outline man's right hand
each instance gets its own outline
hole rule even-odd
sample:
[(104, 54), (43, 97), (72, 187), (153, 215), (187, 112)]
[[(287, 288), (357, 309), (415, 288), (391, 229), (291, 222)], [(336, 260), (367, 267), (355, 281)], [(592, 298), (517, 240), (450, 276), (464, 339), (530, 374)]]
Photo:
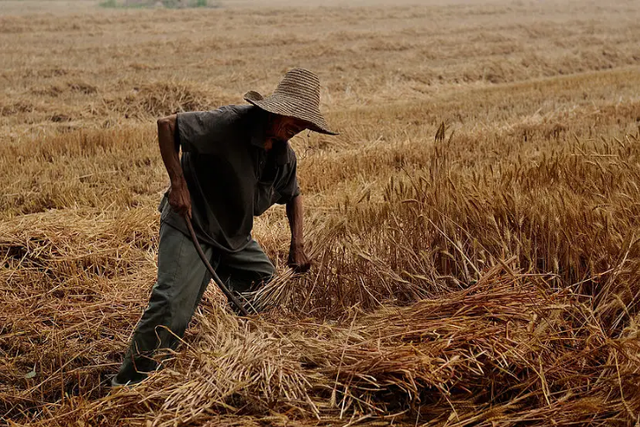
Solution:
[(168, 198), (169, 204), (173, 210), (183, 216), (186, 214), (191, 218), (192, 214), (191, 209), (191, 200), (186, 181), (185, 181), (179, 158), (179, 148), (176, 142), (176, 134), (177, 115), (172, 115), (158, 119), (158, 136), (161, 155), (171, 182)]
[(173, 210), (182, 215), (188, 214), (189, 218), (192, 218), (191, 205), (191, 200), (189, 191), (184, 177), (180, 177), (171, 183), (169, 194), (169, 203)]

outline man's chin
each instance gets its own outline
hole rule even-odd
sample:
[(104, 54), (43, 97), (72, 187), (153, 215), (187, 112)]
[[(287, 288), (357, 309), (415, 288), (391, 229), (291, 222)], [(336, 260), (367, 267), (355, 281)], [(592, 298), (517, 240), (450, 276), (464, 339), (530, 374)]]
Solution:
[(270, 135), (266, 135), (266, 139), (269, 140), (271, 140), (274, 145), (279, 143), (282, 144), (286, 144), (288, 141), (288, 139), (284, 139), (280, 137)]

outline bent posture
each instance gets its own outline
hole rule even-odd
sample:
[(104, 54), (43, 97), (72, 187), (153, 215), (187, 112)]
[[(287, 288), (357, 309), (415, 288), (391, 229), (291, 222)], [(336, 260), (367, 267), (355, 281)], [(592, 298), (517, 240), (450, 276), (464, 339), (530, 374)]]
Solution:
[(204, 252), (217, 273), (231, 291), (240, 294), (255, 289), (270, 280), (274, 273), (274, 267), (259, 245), (251, 236), (254, 216), (260, 215), (274, 204), (285, 204), (291, 231), (291, 242), (288, 264), (300, 273), (309, 269), (310, 262), (304, 250), (302, 219), (303, 207), (296, 175), (296, 155), (287, 141), (303, 129), (334, 135), (319, 111), (319, 81), (316, 75), (305, 69), (294, 69), (287, 73), (273, 94), (265, 98), (253, 91), (246, 93), (244, 98), (252, 105), (226, 106), (213, 111), (182, 113), (158, 119), (158, 135), (161, 154), (172, 184), (160, 203), (161, 219), (157, 281), (152, 290), (148, 306), (137, 326), (121, 367), (112, 381), (113, 386), (138, 383), (158, 366), (152, 355), (159, 349), (174, 349), (183, 334), (211, 278), (189, 237), (184, 215), (190, 217)]

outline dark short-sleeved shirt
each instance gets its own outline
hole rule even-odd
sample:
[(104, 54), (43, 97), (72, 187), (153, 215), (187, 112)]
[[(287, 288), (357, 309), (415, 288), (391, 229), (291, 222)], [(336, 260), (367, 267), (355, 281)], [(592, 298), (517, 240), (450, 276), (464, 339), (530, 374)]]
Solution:
[[(253, 105), (230, 105), (211, 111), (181, 113), (176, 116), (176, 142), (182, 149), (181, 164), (190, 194), (192, 206), (192, 222), (199, 240), (226, 252), (236, 252), (245, 248), (250, 242), (254, 216), (259, 216), (274, 204), (286, 204), (300, 193), (296, 175), (296, 156), (288, 142), (276, 143), (269, 152), (264, 148), (267, 113)], [(168, 192), (160, 203), (161, 220), (187, 234), (189, 234), (183, 217), (168, 206)]]

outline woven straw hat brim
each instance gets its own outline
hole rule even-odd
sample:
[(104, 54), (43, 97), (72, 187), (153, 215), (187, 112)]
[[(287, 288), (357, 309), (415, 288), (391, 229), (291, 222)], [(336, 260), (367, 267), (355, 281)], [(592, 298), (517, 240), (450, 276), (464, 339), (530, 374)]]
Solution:
[(338, 135), (338, 133), (330, 130), (326, 121), (320, 112), (315, 106), (296, 97), (290, 96), (284, 93), (280, 93), (276, 92), (265, 98), (259, 92), (251, 91), (244, 94), (244, 99), (250, 103), (270, 113), (296, 118), (307, 122), (309, 130), (330, 135)]

